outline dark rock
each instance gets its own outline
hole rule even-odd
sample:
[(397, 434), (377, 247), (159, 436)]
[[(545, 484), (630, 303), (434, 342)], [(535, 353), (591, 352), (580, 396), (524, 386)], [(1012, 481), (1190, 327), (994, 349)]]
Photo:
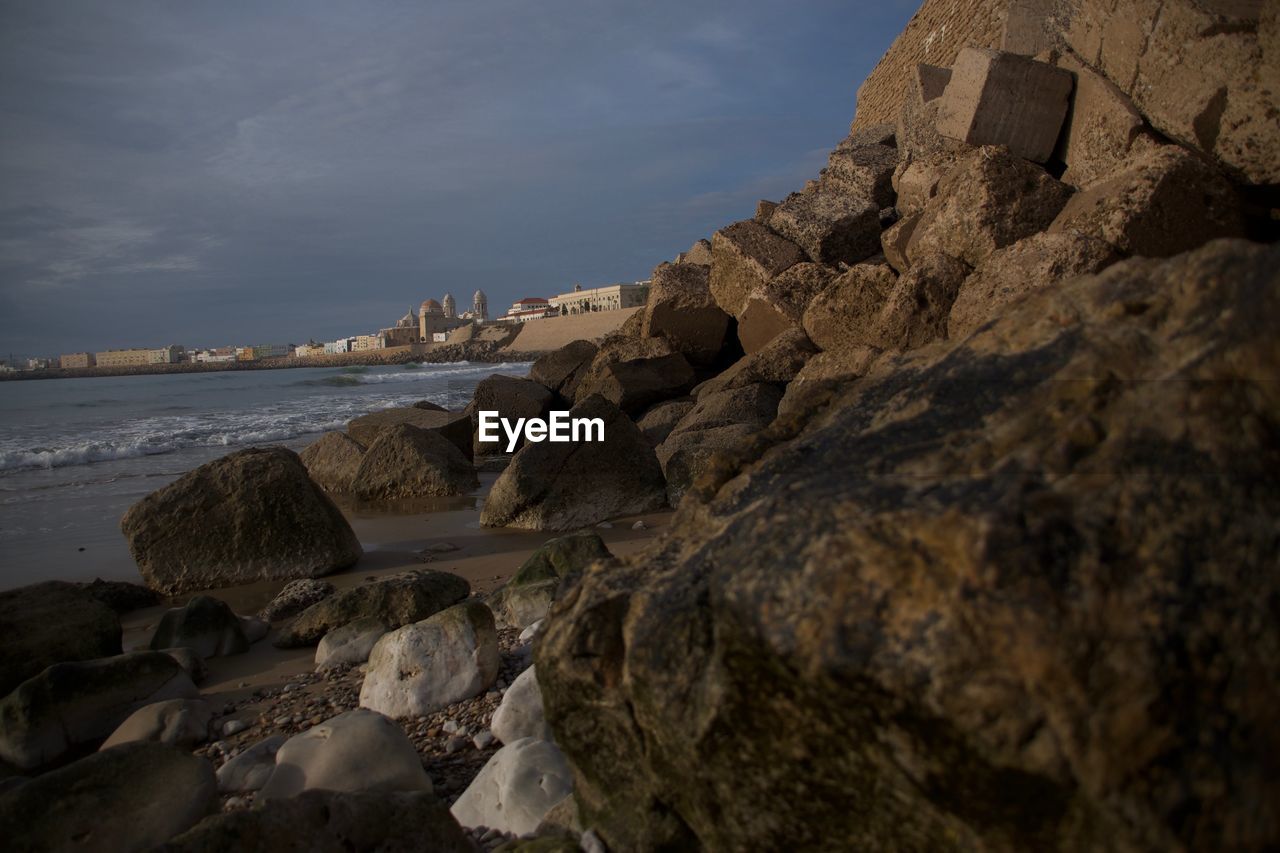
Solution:
[(335, 588), (331, 582), (315, 579), (299, 579), (286, 584), (259, 614), (260, 618), (268, 622), (273, 622), (285, 619), (295, 615), (335, 592)]
[(719, 308), (712, 296), (709, 287), (710, 266), (690, 263), (674, 264), (663, 263), (653, 270), (648, 298), (642, 312), (641, 336), (647, 338), (660, 337), (666, 339), (674, 349), (696, 365), (706, 365), (713, 362), (724, 346), (731, 318)]
[(579, 406), (593, 395), (599, 395), (629, 415), (636, 415), (655, 403), (686, 394), (695, 384), (696, 376), (688, 360), (663, 338), (646, 338), (637, 340), (612, 342), (603, 345), (576, 391), (576, 401)]
[(788, 331), (801, 328), (804, 312), (816, 295), (826, 288), (838, 273), (834, 268), (805, 262), (795, 265), (750, 293), (738, 321), (738, 337), (746, 354), (750, 355), (762, 349), (778, 336)]
[(581, 532), (549, 540), (536, 550), (521, 566), (508, 582), (490, 597), (494, 612), (508, 624), (522, 629), (545, 617), (562, 583), (576, 579), (591, 562), (614, 559), (611, 553), (596, 533)]
[(777, 336), (764, 348), (739, 360), (717, 376), (697, 386), (694, 392), (700, 401), (704, 396), (720, 391), (738, 389), (759, 383), (773, 383), (780, 387), (792, 381), (818, 350), (801, 329), (794, 329)]
[(540, 383), (565, 400), (573, 401), (578, 384), (596, 355), (598, 348), (594, 342), (579, 339), (568, 344), (535, 360), (530, 370), (529, 378)]
[(168, 610), (163, 616), (150, 641), (150, 649), (157, 650), (184, 647), (192, 649), (203, 658), (240, 654), (248, 651), (250, 644), (240, 619), (225, 602), (207, 595), (199, 595), (194, 597), (183, 607)]
[(722, 310), (735, 318), (741, 314), (751, 293), (777, 275), (805, 259), (804, 251), (794, 243), (776, 234), (767, 227), (752, 220), (746, 220), (717, 231), (712, 238), (712, 262), (709, 283), (713, 297)]
[(347, 432), (355, 440), (366, 448), (371, 446), (384, 431), (401, 424), (406, 424), (425, 430), (438, 433), (451, 442), (469, 459), (472, 455), (472, 437), (473, 431), (471, 418), (466, 413), (428, 410), (414, 407), (381, 410), (354, 419), (348, 423)]
[(109, 581), (97, 578), (91, 582), (77, 584), (78, 588), (90, 597), (106, 605), (119, 615), (159, 604), (161, 599), (156, 592), (142, 585), (123, 581)]
[(0, 695), (6, 694), (22, 682), (54, 663), (106, 657), (121, 654), (122, 628), (114, 610), (92, 597), (76, 585), (59, 581), (47, 581), (0, 593), (0, 688)]
[[(770, 216), (769, 227), (801, 247), (813, 262), (822, 264), (855, 263), (863, 260), (879, 251), (880, 222), (879, 217), (881, 203), (827, 186), (820, 186), (816, 189), (790, 194)], [(891, 172), (886, 174), (886, 186)]]
[(365, 446), (347, 434), (339, 432), (328, 432), (306, 447), (299, 455), (313, 481), (328, 491), (338, 493), (349, 493), (366, 450)]
[(642, 417), (635, 423), (653, 447), (659, 445), (667, 436), (679, 420), (692, 409), (695, 404), (694, 399), (678, 399), (659, 403), (646, 410)]
[(892, 178), (898, 159), (898, 152), (891, 145), (857, 143), (852, 136), (839, 144), (829, 155), (828, 165), (822, 172), (820, 182), (824, 187), (847, 195), (853, 198), (874, 203), (879, 208), (893, 206), (895, 199)]
[(366, 451), (352, 482), (352, 493), (364, 499), (381, 499), (464, 494), (478, 487), (479, 483), (470, 460), (451, 442), (438, 433), (420, 429), (408, 424), (400, 424), (385, 430)]
[(446, 408), (428, 400), (422, 400), (414, 403), (411, 407), (430, 411), (445, 412), (449, 411)]
[(888, 264), (859, 264), (849, 268), (811, 301), (802, 319), (803, 329), (813, 343), (823, 350), (847, 348), (864, 342), (866, 332), (897, 285), (897, 278)]
[[(500, 417), (508, 419), (514, 423), (517, 419), (543, 418), (551, 408), (554, 396), (550, 389), (538, 381), (498, 374), (482, 379), (477, 385), (472, 400), (466, 411), (472, 420), (473, 434), (473, 452), (475, 456), (507, 452), (507, 439), (500, 428), (498, 442), (481, 442), (478, 431), (478, 411), (497, 411)], [(521, 437), (517, 448), (525, 443)]]

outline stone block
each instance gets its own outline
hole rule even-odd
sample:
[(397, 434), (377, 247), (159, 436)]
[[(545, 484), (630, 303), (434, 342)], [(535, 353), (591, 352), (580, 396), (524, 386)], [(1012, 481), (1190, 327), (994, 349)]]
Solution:
[(742, 312), (749, 294), (774, 276), (805, 259), (804, 251), (800, 247), (757, 222), (746, 220), (731, 225), (714, 233), (712, 240), (712, 265), (709, 284), (715, 301), (726, 313), (736, 317)]
[[(791, 194), (774, 212), (769, 221), (770, 228), (801, 247), (813, 262), (826, 264), (847, 263), (852, 264), (867, 258), (879, 249), (879, 205), (849, 190), (833, 188), (829, 183), (816, 189)], [(886, 187), (893, 171), (891, 167), (885, 178)]]
[(818, 264), (802, 263), (792, 267), (753, 292), (749, 298), (738, 322), (738, 336), (744, 351), (748, 355), (758, 352), (779, 335), (791, 329), (799, 328), (803, 314), (809, 303), (834, 278), (835, 270)]
[(898, 161), (897, 149), (888, 145), (876, 144), (872, 145), (851, 143), (846, 139), (830, 153), (827, 167), (822, 172), (820, 183), (824, 188), (849, 194), (859, 199), (874, 202), (879, 208), (894, 204), (892, 177)]
[(1075, 74), (1075, 88), (1063, 130), (1052, 159), (1067, 166), (1061, 180), (1075, 187), (1088, 187), (1121, 166), (1140, 137), (1145, 137), (1146, 124), (1128, 97), (1106, 78), (1068, 54), (1059, 58), (1057, 65)]
[(902, 219), (881, 234), (882, 250), (888, 263), (900, 274), (906, 271), (910, 265), (908, 254), (908, 248), (911, 238), (920, 219), (920, 213), (914, 213)]

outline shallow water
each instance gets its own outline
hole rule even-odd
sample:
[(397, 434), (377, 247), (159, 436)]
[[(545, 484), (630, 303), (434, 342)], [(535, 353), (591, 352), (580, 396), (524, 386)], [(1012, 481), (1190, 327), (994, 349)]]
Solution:
[(137, 581), (137, 573), (117, 524), (126, 509), (141, 497), (204, 462), (246, 446), (280, 444), (299, 450), (324, 431), (344, 428), (347, 420), (370, 411), (428, 400), (454, 410), (466, 405), (477, 381), (495, 372), (524, 376), (529, 364), (457, 364), (441, 365), (291, 369), (69, 379), (0, 383), (0, 590), (44, 579), (88, 580), (97, 577)]

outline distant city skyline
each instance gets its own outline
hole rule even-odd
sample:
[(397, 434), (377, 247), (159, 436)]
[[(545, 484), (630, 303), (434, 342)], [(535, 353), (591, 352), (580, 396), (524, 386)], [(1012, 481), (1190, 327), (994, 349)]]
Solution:
[(0, 8), (0, 186), (0, 351), (35, 355), (171, 344), (209, 346), (330, 339), (387, 325), (422, 300), (484, 289), (495, 307), (572, 289), (647, 279), (653, 267), (729, 222), (750, 216), (757, 198), (778, 198), (815, 175), (853, 117), (855, 90), (917, 7), (915, 2), (889, 2), (862, 9), (843, 2), (564, 3), (451, 2), (415, 7), (380, 1), (339, 8), (294, 0), (273, 4), (8, 3)]

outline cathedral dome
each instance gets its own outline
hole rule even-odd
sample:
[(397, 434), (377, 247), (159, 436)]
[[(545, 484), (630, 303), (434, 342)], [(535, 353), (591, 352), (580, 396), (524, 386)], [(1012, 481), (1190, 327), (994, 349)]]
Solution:
[(443, 314), (443, 309), (440, 303), (434, 299), (429, 299), (422, 302), (420, 310), (422, 314), (437, 315)]

